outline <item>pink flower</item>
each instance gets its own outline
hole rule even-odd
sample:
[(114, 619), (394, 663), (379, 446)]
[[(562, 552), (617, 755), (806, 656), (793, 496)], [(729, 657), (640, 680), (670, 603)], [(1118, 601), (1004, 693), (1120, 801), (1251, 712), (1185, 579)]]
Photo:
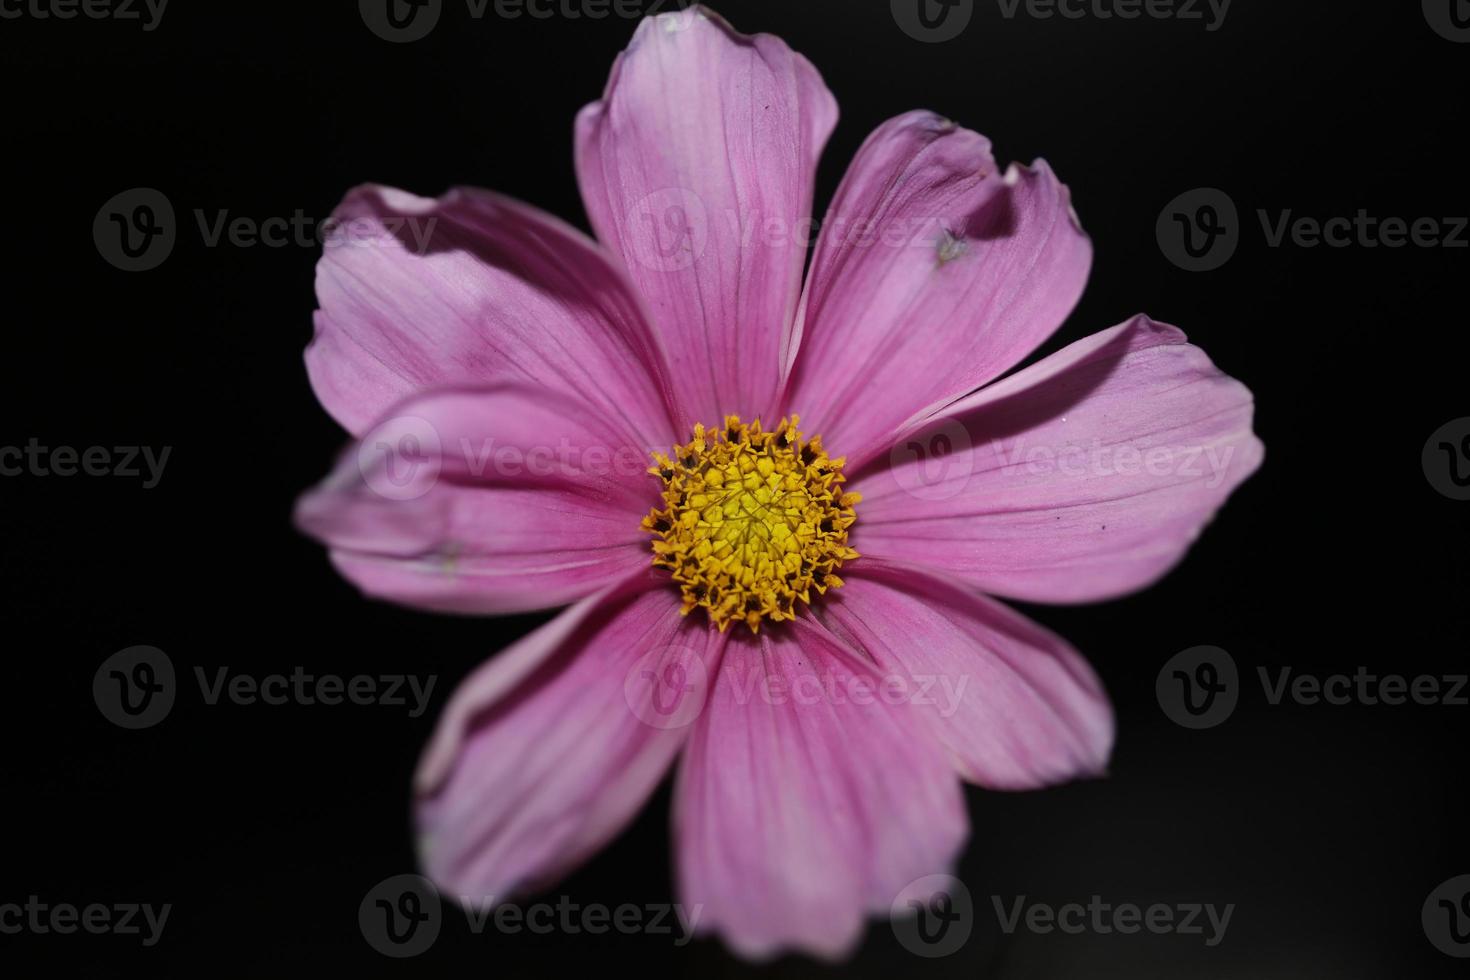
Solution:
[(578, 182), (600, 244), (525, 204), (467, 188), (432, 201), (378, 186), (355, 189), (337, 211), (344, 234), (321, 259), (309, 376), (325, 408), (363, 442), (298, 508), (299, 525), (326, 544), (338, 569), (370, 595), (425, 608), (491, 614), (572, 606), (469, 676), (449, 702), (416, 776), (417, 818), (425, 871), (448, 895), (500, 899), (551, 884), (621, 831), (672, 767), (679, 896), (698, 924), (749, 957), (791, 948), (837, 957), (854, 947), (868, 913), (886, 912), (915, 880), (950, 869), (968, 831), (960, 780), (996, 789), (1026, 789), (1104, 771), (1114, 737), (1111, 710), (1097, 677), (1067, 643), (988, 597), (1077, 603), (1123, 595), (1162, 577), (1263, 454), (1251, 430), (1252, 396), (1174, 329), (1139, 316), (1007, 375), (1060, 325), (1082, 293), (1092, 254), (1063, 187), (1045, 163), (1000, 170), (984, 137), (922, 111), (885, 122), (863, 144), (825, 217), (803, 285), (815, 169), (838, 112), (816, 69), (774, 36), (742, 37), (705, 9), (646, 19), (614, 67), (603, 99), (580, 112), (575, 131)]

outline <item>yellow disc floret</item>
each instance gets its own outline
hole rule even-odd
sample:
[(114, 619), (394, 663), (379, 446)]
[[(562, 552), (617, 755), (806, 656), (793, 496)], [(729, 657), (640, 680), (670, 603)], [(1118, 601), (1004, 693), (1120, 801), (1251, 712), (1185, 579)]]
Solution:
[(743, 621), (755, 632), (763, 619), (793, 620), (797, 601), (810, 604), (813, 590), (819, 594), (843, 584), (835, 570), (859, 554), (846, 544), (848, 528), (854, 523), (859, 494), (842, 492), (844, 459), (829, 459), (818, 437), (802, 442), (795, 417), (782, 421), (774, 432), (763, 432), (759, 418), (747, 425), (730, 415), (721, 430), (695, 425), (693, 441), (674, 448), (673, 458), (655, 452), (656, 465), (648, 471), (664, 482), (663, 506), (643, 518), (642, 527), (655, 535), (653, 565), (669, 569), (683, 594), (683, 614), (702, 606), (722, 632), (733, 621)]

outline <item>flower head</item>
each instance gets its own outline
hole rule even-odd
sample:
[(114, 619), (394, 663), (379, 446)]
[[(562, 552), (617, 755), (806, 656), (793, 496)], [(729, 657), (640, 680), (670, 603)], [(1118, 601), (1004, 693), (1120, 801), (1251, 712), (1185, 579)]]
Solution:
[(1111, 709), (1096, 675), (1066, 643), (989, 596), (1062, 603), (1110, 598), (1147, 586), (1174, 565), (1232, 490), (1261, 463), (1250, 394), (1174, 329), (1139, 316), (1014, 371), (1070, 313), (1085, 284), (1092, 252), (1063, 187), (1046, 163), (999, 168), (984, 137), (925, 112), (883, 122), (857, 153), (809, 249), (815, 168), (837, 109), (815, 68), (774, 36), (741, 36), (703, 7), (648, 18), (613, 68), (606, 92), (575, 121), (577, 176), (597, 241), (520, 202), (465, 188), (433, 200), (374, 186), (351, 191), (336, 216), (359, 230), (351, 246), (330, 247), (319, 264), (317, 330), (306, 364), (322, 405), (359, 439), (334, 474), (301, 501), (297, 520), (367, 594), (423, 608), (488, 614), (571, 607), (470, 675), (446, 706), (415, 780), (421, 856), (428, 874), (452, 895), (501, 899), (554, 882), (623, 828), (677, 760), (674, 821), (680, 896), (698, 922), (750, 957), (790, 948), (839, 957), (857, 942), (866, 916), (901, 904), (908, 888), (951, 867), (967, 832), (960, 782), (1016, 790), (1103, 772), (1114, 739)]

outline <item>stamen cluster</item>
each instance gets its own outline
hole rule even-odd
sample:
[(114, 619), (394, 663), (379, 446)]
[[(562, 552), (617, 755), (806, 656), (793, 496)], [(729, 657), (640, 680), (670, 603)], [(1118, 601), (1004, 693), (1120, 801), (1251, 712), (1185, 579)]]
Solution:
[(653, 565), (669, 569), (683, 594), (683, 615), (702, 606), (720, 630), (739, 620), (757, 633), (762, 619), (794, 620), (796, 601), (810, 604), (813, 590), (819, 595), (842, 584), (836, 570), (859, 554), (846, 544), (859, 494), (842, 492), (844, 459), (829, 459), (818, 437), (802, 442), (796, 415), (781, 421), (775, 432), (763, 432), (759, 418), (748, 425), (729, 415), (722, 430), (696, 425), (692, 441), (675, 449), (672, 457), (657, 452), (650, 472), (664, 482), (663, 509), (652, 510), (641, 526), (655, 535)]

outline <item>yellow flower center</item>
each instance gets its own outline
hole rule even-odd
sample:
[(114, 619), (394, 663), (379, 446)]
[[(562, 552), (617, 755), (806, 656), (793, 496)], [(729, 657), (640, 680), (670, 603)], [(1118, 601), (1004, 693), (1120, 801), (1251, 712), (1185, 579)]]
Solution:
[(844, 459), (829, 459), (818, 437), (802, 442), (796, 415), (781, 421), (775, 432), (763, 432), (759, 418), (747, 425), (737, 416), (728, 416), (723, 429), (708, 429), (697, 423), (692, 441), (674, 448), (673, 458), (654, 452), (656, 463), (649, 471), (663, 482), (663, 509), (654, 509), (641, 524), (655, 535), (653, 565), (669, 569), (683, 594), (683, 614), (702, 606), (722, 633), (732, 621), (744, 621), (754, 633), (764, 619), (794, 620), (796, 601), (810, 604), (813, 590), (819, 594), (843, 584), (836, 571), (844, 561), (860, 557), (847, 543), (847, 529), (854, 523), (859, 494), (842, 492)]

